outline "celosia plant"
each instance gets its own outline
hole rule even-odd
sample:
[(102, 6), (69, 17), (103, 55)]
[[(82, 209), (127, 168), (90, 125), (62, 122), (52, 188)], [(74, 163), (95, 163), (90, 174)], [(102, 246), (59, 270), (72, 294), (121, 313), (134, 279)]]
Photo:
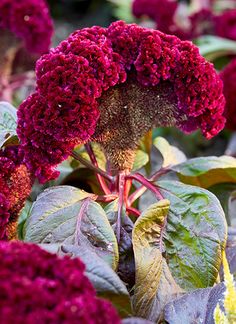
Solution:
[(18, 133), (25, 155), (25, 164), (43, 182), (59, 175), (54, 170), (55, 165), (67, 158), (76, 144), (85, 143), (92, 140), (99, 142), (104, 149), (111, 164), (112, 173), (131, 169), (138, 142), (147, 131), (156, 126), (175, 126), (188, 133), (199, 128), (208, 139), (214, 136), (224, 127), (225, 120), (223, 116), (224, 102), (222, 91), (222, 84), (210, 63), (200, 56), (197, 48), (189, 42), (182, 42), (174, 36), (168, 36), (157, 31), (145, 29), (134, 24), (128, 25), (121, 21), (111, 24), (108, 28), (94, 27), (75, 32), (66, 40), (38, 61), (36, 69), (37, 79), (37, 91), (20, 106), (18, 113)]
[(220, 72), (220, 76), (223, 82), (224, 86), (224, 95), (226, 99), (225, 114), (227, 120), (226, 125), (227, 129), (235, 130), (236, 126), (236, 114), (235, 116), (236, 105), (236, 59), (234, 59)]
[(53, 27), (48, 8), (47, 3), (43, 0), (26, 0), (22, 1), (6, 0), (2, 0), (0, 4), (0, 28), (7, 29), (24, 41), (26, 48), (31, 52), (41, 54), (47, 52), (50, 45), (53, 31)]
[(22, 162), (22, 154), (17, 146), (9, 146), (4, 150), (0, 150), (0, 199), (1, 203), (0, 206), (1, 210), (0, 219), (0, 239), (6, 238), (10, 240), (11, 239), (16, 237), (18, 216), (20, 212), (24, 205), (26, 199), (30, 193), (33, 181), (33, 177)]
[(117, 324), (121, 322), (115, 310), (109, 302), (96, 297), (95, 291), (88, 279), (84, 274), (85, 266), (79, 259), (59, 258), (55, 255), (49, 253), (32, 244), (25, 244), (18, 242), (7, 243), (5, 242), (0, 242), (0, 261), (1, 265), (0, 274), (0, 316), (2, 323), (8, 324), (12, 323), (21, 324), (19, 323), (31, 324), (36, 322), (41, 323), (68, 323), (100, 324), (98, 323)]
[[(39, 244), (46, 249), (75, 258), (80, 257), (86, 265), (86, 273), (101, 296), (111, 299), (122, 317), (139, 316), (156, 323), (166, 319), (165, 310), (170, 302), (177, 303), (181, 294), (185, 297), (194, 290), (203, 288), (207, 295), (218, 280), (222, 254), (226, 244), (227, 228), (224, 211), (214, 193), (218, 185), (235, 182), (236, 159), (228, 157), (206, 157), (187, 160), (185, 156), (163, 138), (150, 135), (154, 127), (173, 126), (187, 134), (199, 129), (208, 140), (218, 134), (225, 124), (223, 87), (219, 76), (214, 69), (199, 53), (197, 47), (190, 42), (133, 24), (118, 21), (105, 28), (97, 26), (76, 31), (60, 44), (38, 60), (36, 67), (37, 83), (36, 91), (19, 106), (17, 131), (20, 141), (19, 152), (23, 153), (23, 163), (42, 183), (54, 179), (63, 171), (58, 179), (47, 183), (47, 189), (36, 183), (31, 197), (35, 198), (31, 208), (23, 211), (20, 218), (20, 238), (25, 241)], [(75, 322), (80, 319), (81, 313), (75, 313)], [(60, 267), (53, 261), (56, 271), (60, 272)], [(159, 161), (154, 160), (158, 149)], [(68, 265), (68, 276), (73, 272)], [(156, 162), (160, 165), (156, 171)], [(136, 171), (142, 168), (142, 174)], [(208, 316), (213, 320), (213, 313)], [(35, 265), (40, 263), (36, 258)]]

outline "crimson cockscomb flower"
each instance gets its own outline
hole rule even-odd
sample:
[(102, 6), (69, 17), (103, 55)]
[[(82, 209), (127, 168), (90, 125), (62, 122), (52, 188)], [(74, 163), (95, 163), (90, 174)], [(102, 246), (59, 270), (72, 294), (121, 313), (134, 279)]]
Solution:
[(32, 184), (32, 177), (30, 173), (22, 162), (22, 153), (20, 153), (17, 146), (10, 146), (3, 150), (0, 151), (0, 239), (4, 238), (11, 239), (15, 235), (18, 215), (21, 209), (23, 208), (25, 201), (31, 190)]
[(223, 13), (222, 14), (215, 17), (215, 34), (221, 37), (226, 38), (233, 40), (236, 40), (236, 9), (230, 9), (232, 10), (227, 10)]
[(11, 242), (2, 242), (0, 244), (0, 315), (1, 323), (8, 324), (32, 324), (36, 323), (41, 324), (73, 324), (77, 323), (84, 324), (119, 324), (120, 320), (115, 310), (110, 303), (104, 300), (97, 298), (95, 291), (88, 278), (84, 274), (85, 266), (78, 258), (72, 259), (66, 257), (60, 258), (41, 249), (36, 245), (19, 242), (15, 241)]
[(225, 112), (226, 120), (226, 128), (233, 130), (235, 130), (236, 128), (236, 113), (235, 115), (236, 107), (236, 59), (234, 59), (220, 72), (220, 76), (223, 82), (224, 86), (224, 94), (226, 101)]
[(222, 83), (211, 64), (201, 57), (196, 46), (189, 42), (180, 40), (176, 37), (167, 35), (157, 31), (118, 21), (106, 28), (98, 27), (86, 28), (75, 32), (48, 54), (43, 56), (37, 63), (36, 71), (37, 77), (37, 91), (22, 103), (18, 111), (18, 133), (25, 155), (25, 164), (43, 182), (58, 175), (54, 170), (55, 166), (69, 155), (76, 144), (83, 143), (90, 140), (99, 142), (103, 148), (114, 172), (131, 168), (136, 148), (141, 137), (154, 126), (175, 126), (187, 133), (200, 129), (205, 137), (210, 138), (217, 134), (224, 126), (225, 119), (222, 115), (224, 108), (224, 98), (222, 92)]
[(22, 1), (12, 0), (0, 0), (0, 28), (8, 29), (9, 30), (18, 37), (24, 41), (26, 47), (30, 52), (38, 54), (42, 54), (48, 51), (50, 44), (53, 31), (53, 27), (49, 12), (48, 6), (44, 0), (26, 0)]

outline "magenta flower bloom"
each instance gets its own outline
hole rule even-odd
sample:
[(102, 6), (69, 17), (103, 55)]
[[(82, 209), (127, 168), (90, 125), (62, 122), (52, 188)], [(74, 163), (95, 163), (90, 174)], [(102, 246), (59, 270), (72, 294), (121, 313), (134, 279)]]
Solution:
[(226, 11), (220, 15), (215, 17), (215, 31), (216, 35), (221, 36), (219, 37), (227, 38), (232, 40), (236, 40), (236, 9), (232, 9)]
[(164, 126), (174, 126), (188, 133), (200, 128), (206, 139), (215, 136), (224, 126), (225, 119), (222, 115), (224, 108), (224, 98), (222, 92), (222, 83), (211, 64), (201, 57), (196, 46), (189, 42), (180, 40), (174, 36), (169, 36), (157, 31), (118, 21), (106, 28), (98, 27), (86, 28), (75, 32), (48, 54), (43, 56), (37, 63), (36, 71), (37, 77), (37, 91), (22, 104), (18, 111), (18, 133), (25, 155), (25, 164), (43, 182), (57, 176), (54, 167), (69, 156), (75, 144), (84, 143), (90, 140), (99, 142), (104, 149), (114, 170), (130, 169), (133, 165), (128, 157), (133, 156), (139, 140), (151, 127)]
[(220, 76), (223, 82), (224, 86), (224, 93), (226, 101), (225, 112), (225, 116), (227, 120), (226, 123), (226, 128), (233, 130), (235, 130), (236, 128), (236, 113), (235, 115), (236, 107), (236, 59), (234, 59), (220, 72)]
[(5, 238), (10, 239), (14, 236), (16, 228), (14, 228), (16, 225), (19, 212), (23, 208), (25, 201), (27, 197), (30, 193), (32, 185), (32, 177), (24, 164), (22, 164), (23, 155), (19, 151), (17, 146), (13, 147), (8, 146), (4, 151), (0, 151), (0, 239)]
[(31, 52), (39, 54), (42, 54), (48, 51), (51, 41), (53, 31), (53, 27), (52, 22), (47, 4), (44, 0), (26, 0), (22, 1), (10, 0), (2, 0), (0, 3), (0, 28), (4, 28), (9, 30), (25, 42), (26, 48)]
[(34, 324), (55, 323), (71, 324), (75, 323), (88, 324), (119, 324), (120, 320), (115, 310), (110, 303), (104, 300), (97, 298), (95, 291), (87, 277), (84, 274), (85, 266), (78, 258), (72, 259), (67, 257), (61, 258), (42, 250), (36, 245), (19, 242), (0, 242), (0, 314), (1, 322), (5, 324), (15, 323), (16, 324)]

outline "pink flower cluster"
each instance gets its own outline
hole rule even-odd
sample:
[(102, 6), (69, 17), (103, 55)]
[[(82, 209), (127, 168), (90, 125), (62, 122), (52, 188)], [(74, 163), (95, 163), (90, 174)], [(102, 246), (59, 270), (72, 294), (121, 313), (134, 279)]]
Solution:
[(192, 39), (202, 35), (209, 34), (231, 39), (236, 41), (236, 9), (230, 9), (220, 13), (214, 13), (214, 1), (211, 1), (208, 7), (203, 7), (198, 11), (188, 15), (186, 9), (186, 14), (178, 18), (178, 13), (184, 10), (180, 8), (181, 4), (176, 0), (134, 0), (132, 9), (134, 16), (139, 18), (146, 15), (151, 19), (156, 22), (157, 29), (166, 33), (175, 35), (183, 39)]
[(0, 0), (0, 27), (10, 30), (13, 33), (18, 37), (24, 40), (26, 48), (31, 52), (39, 54), (42, 54), (48, 51), (51, 41), (53, 31), (53, 27), (52, 22), (47, 4), (44, 0), (26, 0), (22, 1), (12, 0)]
[(115, 310), (109, 302), (96, 297), (94, 289), (88, 279), (84, 274), (85, 267), (79, 259), (61, 258), (42, 250), (38, 246), (31, 244), (25, 244), (17, 241), (9, 243), (1, 241), (0, 246), (0, 314), (1, 322), (5, 324), (35, 324), (54, 323), (73, 324), (77, 323), (86, 324), (119, 324), (120, 320)]
[(19, 212), (24, 205), (24, 203), (31, 190), (32, 182), (32, 178), (26, 167), (22, 163), (23, 156), (19, 151), (17, 146), (9, 147), (4, 150), (0, 151), (0, 215), (0, 239), (4, 238), (9, 235), (7, 235), (6, 231), (9, 220), (17, 218)]
[[(82, 29), (75, 32), (48, 54), (43, 56), (37, 63), (36, 71), (37, 77), (37, 91), (22, 103), (18, 111), (18, 127), (17, 131), (25, 154), (25, 162), (28, 168), (43, 182), (56, 177), (58, 173), (53, 169), (56, 165), (68, 157), (75, 145), (89, 140), (94, 133), (99, 119), (99, 104), (103, 99), (102, 94), (110, 88), (125, 82), (131, 73), (142, 87), (155, 87), (158, 95), (158, 84), (168, 88), (172, 87), (177, 100), (176, 116), (176, 126), (187, 133), (200, 128), (205, 137), (210, 138), (215, 135), (223, 128), (225, 120), (223, 116), (224, 104), (224, 98), (222, 92), (222, 83), (211, 64), (201, 57), (196, 46), (189, 42), (180, 40), (176, 37), (166, 35), (160, 32), (140, 27), (135, 24), (129, 24), (119, 21), (112, 24), (107, 28), (95, 27)], [(167, 111), (166, 119), (170, 118)]]
[(236, 107), (236, 59), (234, 59), (220, 72), (220, 76), (223, 82), (224, 86), (224, 93), (226, 101), (225, 112), (225, 116), (227, 120), (226, 124), (226, 128), (233, 130), (235, 130), (236, 128), (236, 113), (235, 115)]

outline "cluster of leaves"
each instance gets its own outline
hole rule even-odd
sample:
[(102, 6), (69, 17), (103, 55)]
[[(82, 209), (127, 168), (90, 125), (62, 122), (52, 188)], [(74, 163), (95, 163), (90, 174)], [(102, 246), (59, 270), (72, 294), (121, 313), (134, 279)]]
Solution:
[[(163, 137), (153, 137), (149, 132), (141, 143), (137, 153), (133, 171), (138, 170), (145, 174), (152, 174), (154, 169), (159, 170), (149, 179), (160, 191), (163, 199), (159, 201), (147, 191), (134, 204), (137, 208), (143, 211), (139, 218), (131, 217), (123, 210), (120, 240), (118, 241), (114, 231), (118, 206), (117, 199), (107, 204), (95, 201), (100, 193), (97, 180), (93, 172), (71, 157), (60, 165), (61, 177), (57, 180), (47, 184), (47, 188), (36, 184), (19, 218), (18, 235), (23, 241), (36, 243), (47, 250), (58, 254), (81, 258), (86, 265), (86, 272), (97, 291), (98, 295), (111, 300), (123, 318), (135, 316), (155, 322), (165, 320), (170, 323), (189, 323), (200, 321), (204, 323), (213, 323), (213, 314), (218, 301), (223, 298), (224, 284), (218, 283), (222, 251), (226, 248), (232, 272), (236, 273), (235, 241), (229, 240), (226, 247), (227, 231), (225, 213), (229, 222), (232, 222), (229, 205), (233, 200), (236, 183), (236, 159), (227, 156), (198, 158), (187, 160), (183, 152), (172, 146)], [(4, 104), (5, 112), (1, 114), (1, 146), (15, 144), (14, 107)], [(96, 144), (93, 148), (100, 167), (105, 169), (106, 161), (105, 156)], [(83, 158), (89, 159), (82, 145), (76, 150)], [(140, 186), (135, 182), (132, 187), (133, 192)], [(185, 305), (184, 313), (181, 305)], [(161, 162), (158, 166), (156, 160)], [(230, 236), (234, 240), (234, 234)], [(218, 195), (219, 201), (214, 194)]]

